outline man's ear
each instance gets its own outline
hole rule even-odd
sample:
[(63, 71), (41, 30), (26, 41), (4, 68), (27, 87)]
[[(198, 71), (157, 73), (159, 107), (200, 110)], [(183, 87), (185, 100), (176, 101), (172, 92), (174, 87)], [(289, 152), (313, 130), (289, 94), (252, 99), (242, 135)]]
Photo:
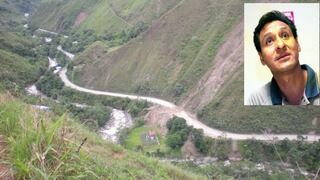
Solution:
[(261, 61), (262, 65), (265, 65), (264, 59), (262, 53), (260, 52), (258, 53), (260, 58), (260, 63)]
[(300, 53), (301, 49), (299, 42), (297, 37), (296, 40), (296, 41), (298, 45), (298, 50)]

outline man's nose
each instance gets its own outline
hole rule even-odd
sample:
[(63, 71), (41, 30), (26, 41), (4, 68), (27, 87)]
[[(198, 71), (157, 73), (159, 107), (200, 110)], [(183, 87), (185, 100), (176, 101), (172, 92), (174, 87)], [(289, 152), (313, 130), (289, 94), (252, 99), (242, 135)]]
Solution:
[(283, 49), (285, 47), (285, 43), (284, 43), (283, 39), (282, 39), (279, 37), (278, 36), (276, 43), (277, 43), (276, 46), (277, 44), (277, 49)]

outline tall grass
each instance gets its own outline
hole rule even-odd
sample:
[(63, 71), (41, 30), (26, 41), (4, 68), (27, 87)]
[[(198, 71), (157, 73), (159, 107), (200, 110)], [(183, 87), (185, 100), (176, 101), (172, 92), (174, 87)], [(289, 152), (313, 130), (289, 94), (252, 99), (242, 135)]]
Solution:
[(16, 178), (31, 178), (42, 179), (57, 178), (67, 176), (76, 176), (79, 172), (84, 173), (87, 171), (81, 171), (77, 165), (81, 155), (77, 154), (75, 144), (69, 142), (65, 139), (66, 133), (64, 125), (65, 116), (55, 117), (51, 120), (48, 118), (49, 114), (35, 110), (17, 101), (9, 100), (8, 96), (1, 96), (0, 105), (0, 133), (6, 137), (9, 148), (9, 157), (8, 161), (10, 161), (15, 171)]
[(41, 112), (13, 98), (10, 94), (0, 95), (0, 135), (5, 137), (7, 154), (8, 155), (0, 157), (0, 163), (10, 165), (16, 179), (74, 179), (78, 178), (83, 179), (203, 179), (203, 177), (191, 174), (171, 165), (161, 163), (157, 160), (149, 158), (140, 154), (124, 150), (121, 146), (112, 144), (103, 140), (95, 133), (88, 130), (68, 117), (66, 114), (61, 116), (56, 116), (49, 112)]

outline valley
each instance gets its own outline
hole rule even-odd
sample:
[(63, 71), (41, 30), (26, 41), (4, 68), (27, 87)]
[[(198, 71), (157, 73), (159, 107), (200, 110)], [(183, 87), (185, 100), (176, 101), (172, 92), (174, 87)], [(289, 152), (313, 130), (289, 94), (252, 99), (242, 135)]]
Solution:
[(0, 141), (0, 152), (5, 154), (0, 159), (0, 177), (33, 178), (68, 178), (121, 179), (125, 178), (136, 179), (248, 179), (252, 178), (265, 179), (317, 179), (319, 172), (320, 128), (318, 107), (289, 107), (285, 108), (263, 107), (243, 107), (243, 44), (242, 40), (243, 28), (243, 1), (232, 1), (222, 4), (214, 0), (207, 0), (196, 3), (190, 0), (151, 1), (139, 0), (128, 2), (113, 0), (98, 0), (56, 1), (28, 0), (28, 2), (0, 2), (0, 15), (0, 52)]

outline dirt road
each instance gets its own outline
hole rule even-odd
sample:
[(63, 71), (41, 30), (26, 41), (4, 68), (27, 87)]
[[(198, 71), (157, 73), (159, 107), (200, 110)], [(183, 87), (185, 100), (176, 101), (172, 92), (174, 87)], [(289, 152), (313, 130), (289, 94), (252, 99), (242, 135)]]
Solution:
[[(151, 103), (160, 105), (169, 109), (168, 113), (169, 112), (178, 117), (184, 118), (186, 120), (187, 124), (199, 129), (203, 129), (205, 135), (214, 138), (222, 137), (237, 140), (253, 139), (266, 141), (273, 140), (284, 140), (282, 139), (297, 140), (299, 135), (295, 134), (239, 134), (227, 132), (212, 128), (204, 124), (197, 119), (195, 115), (190, 113), (170, 102), (164, 100), (151, 97), (124, 94), (109, 92), (93, 90), (81, 87), (70, 82), (66, 75), (67, 68), (63, 68), (60, 72), (59, 75), (62, 80), (66, 86), (76, 90), (92, 94), (101, 95), (111, 96), (123, 98), (128, 98), (134, 100), (143, 100), (147, 101)], [(305, 139), (305, 141), (311, 142), (320, 140), (320, 135), (302, 135)]]

